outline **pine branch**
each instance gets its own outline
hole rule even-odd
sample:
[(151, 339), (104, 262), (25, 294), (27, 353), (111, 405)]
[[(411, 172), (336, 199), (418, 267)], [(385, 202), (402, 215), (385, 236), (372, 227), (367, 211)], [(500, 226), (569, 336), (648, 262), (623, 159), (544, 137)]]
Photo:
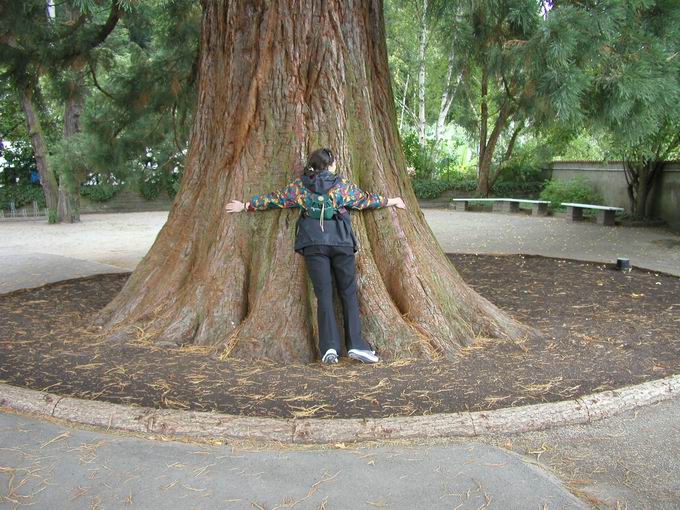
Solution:
[(67, 38), (72, 36), (85, 22), (87, 19), (86, 13), (80, 14), (80, 16), (73, 25), (72, 25), (63, 33), (58, 35), (52, 40), (53, 42), (60, 41)]
[(99, 85), (94, 68), (91, 63), (87, 63), (90, 70), (90, 74), (92, 78), (94, 86), (103, 94), (110, 99), (115, 102), (116, 98), (111, 94), (106, 91)]
[(59, 57), (65, 66), (70, 65), (73, 61), (82, 56), (94, 48), (102, 44), (115, 27), (119, 20), (122, 13), (121, 0), (113, 0), (108, 19), (90, 39), (90, 40), (70, 48)]

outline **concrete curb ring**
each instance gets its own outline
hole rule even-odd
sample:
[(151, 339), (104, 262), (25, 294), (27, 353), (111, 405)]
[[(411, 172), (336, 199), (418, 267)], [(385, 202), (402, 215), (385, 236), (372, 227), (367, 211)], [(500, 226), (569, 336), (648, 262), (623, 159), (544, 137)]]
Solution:
[(566, 425), (589, 423), (629, 410), (672, 398), (680, 392), (680, 374), (662, 379), (588, 395), (571, 400), (484, 411), (381, 418), (323, 419), (271, 418), (239, 416), (210, 412), (147, 408), (67, 397), (0, 383), (0, 408), (40, 417), (50, 417), (72, 423), (145, 434), (154, 434), (206, 440), (244, 440), (271, 441), (293, 444), (315, 444), (425, 438), (468, 437), (499, 433), (519, 433)]

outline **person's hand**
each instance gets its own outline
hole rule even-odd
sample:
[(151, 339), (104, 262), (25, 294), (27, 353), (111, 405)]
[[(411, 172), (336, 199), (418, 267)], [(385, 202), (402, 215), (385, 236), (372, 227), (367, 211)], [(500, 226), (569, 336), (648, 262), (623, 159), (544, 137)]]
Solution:
[(393, 198), (388, 198), (388, 207), (392, 206), (396, 206), (396, 207), (401, 209), (405, 209), (406, 207), (401, 197), (397, 197)]
[(230, 213), (234, 213), (241, 212), (245, 210), (245, 205), (244, 203), (237, 200), (233, 200), (225, 206), (225, 210)]

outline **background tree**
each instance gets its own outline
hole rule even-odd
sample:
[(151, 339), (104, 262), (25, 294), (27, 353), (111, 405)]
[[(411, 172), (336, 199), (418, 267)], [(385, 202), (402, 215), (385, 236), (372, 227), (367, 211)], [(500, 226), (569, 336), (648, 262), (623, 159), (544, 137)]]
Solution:
[(74, 162), (87, 171), (89, 177), (104, 182), (111, 180), (134, 184), (146, 198), (153, 198), (164, 188), (172, 197), (176, 192), (186, 151), (196, 97), (195, 81), (200, 24), (200, 4), (192, 0), (146, 2), (136, 8), (135, 16), (123, 19), (122, 30), (114, 32), (104, 44), (91, 53), (87, 71), (91, 87), (82, 117), (83, 129), (79, 135), (59, 146), (56, 157), (61, 165)]
[(97, 321), (111, 338), (126, 338), (144, 332), (145, 337), (178, 344), (214, 345), (226, 355), (248, 358), (268, 357), (283, 361), (309, 361), (317, 356), (311, 291), (301, 258), (291, 250), (298, 211), (284, 210), (230, 216), (222, 211), (228, 200), (283, 187), (313, 147), (332, 146), (339, 154), (339, 172), (365, 189), (404, 197), (408, 211), (385, 209), (353, 215), (352, 222), (362, 248), (357, 260), (359, 295), (364, 333), (385, 358), (452, 355), (482, 335), (512, 339), (535, 333), (501, 312), (464, 283), (442, 251), (426, 223), (408, 182), (396, 127), (396, 116), (387, 63), (382, 3), (377, 1), (357, 3), (277, 0), (254, 2), (205, 1), (203, 5), (197, 104), (184, 176), (168, 218), (152, 247), (116, 297), (101, 311)]
[(647, 219), (651, 214), (653, 194), (658, 186), (659, 178), (666, 161), (680, 156), (680, 3), (670, 0), (657, 0), (645, 1), (630, 0), (626, 1), (611, 1), (604, 3), (607, 19), (601, 30), (598, 57), (590, 68), (588, 93), (583, 95), (582, 102), (592, 129), (606, 132), (611, 143), (610, 156), (623, 160), (632, 215)]
[(126, 4), (121, 0), (113, 0), (104, 14), (94, 11), (100, 7), (93, 1), (63, 2), (58, 5), (48, 4), (39, 0), (22, 1), (14, 0), (4, 0), (0, 5), (0, 62), (3, 78), (13, 85), (20, 99), (25, 116), (50, 215), (50, 221), (79, 221), (79, 195), (77, 186), (83, 177), (71, 169), (66, 169), (57, 175), (50, 169), (47, 143), (43, 130), (40, 109), (44, 105), (41, 100), (40, 77), (50, 72), (57, 74), (65, 72), (70, 74), (64, 108), (64, 137), (68, 138), (79, 131), (79, 119), (83, 101), (82, 70), (89, 51), (101, 44), (115, 27)]

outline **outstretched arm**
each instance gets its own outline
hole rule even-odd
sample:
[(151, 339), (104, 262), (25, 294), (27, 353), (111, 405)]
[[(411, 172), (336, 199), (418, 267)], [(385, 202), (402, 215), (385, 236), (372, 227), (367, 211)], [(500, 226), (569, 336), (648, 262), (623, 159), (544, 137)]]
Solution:
[(400, 197), (392, 198), (388, 198), (378, 194), (369, 193), (362, 190), (354, 184), (347, 180), (343, 180), (344, 187), (341, 192), (343, 199), (343, 205), (348, 208), (357, 209), (379, 208), (395, 206), (401, 209), (405, 209), (405, 205), (403, 201)]
[(285, 188), (271, 193), (254, 195), (250, 200), (244, 203), (237, 200), (233, 200), (224, 207), (227, 212), (256, 211), (278, 208), (292, 208), (299, 207), (298, 198), (300, 194), (300, 182), (296, 179)]

